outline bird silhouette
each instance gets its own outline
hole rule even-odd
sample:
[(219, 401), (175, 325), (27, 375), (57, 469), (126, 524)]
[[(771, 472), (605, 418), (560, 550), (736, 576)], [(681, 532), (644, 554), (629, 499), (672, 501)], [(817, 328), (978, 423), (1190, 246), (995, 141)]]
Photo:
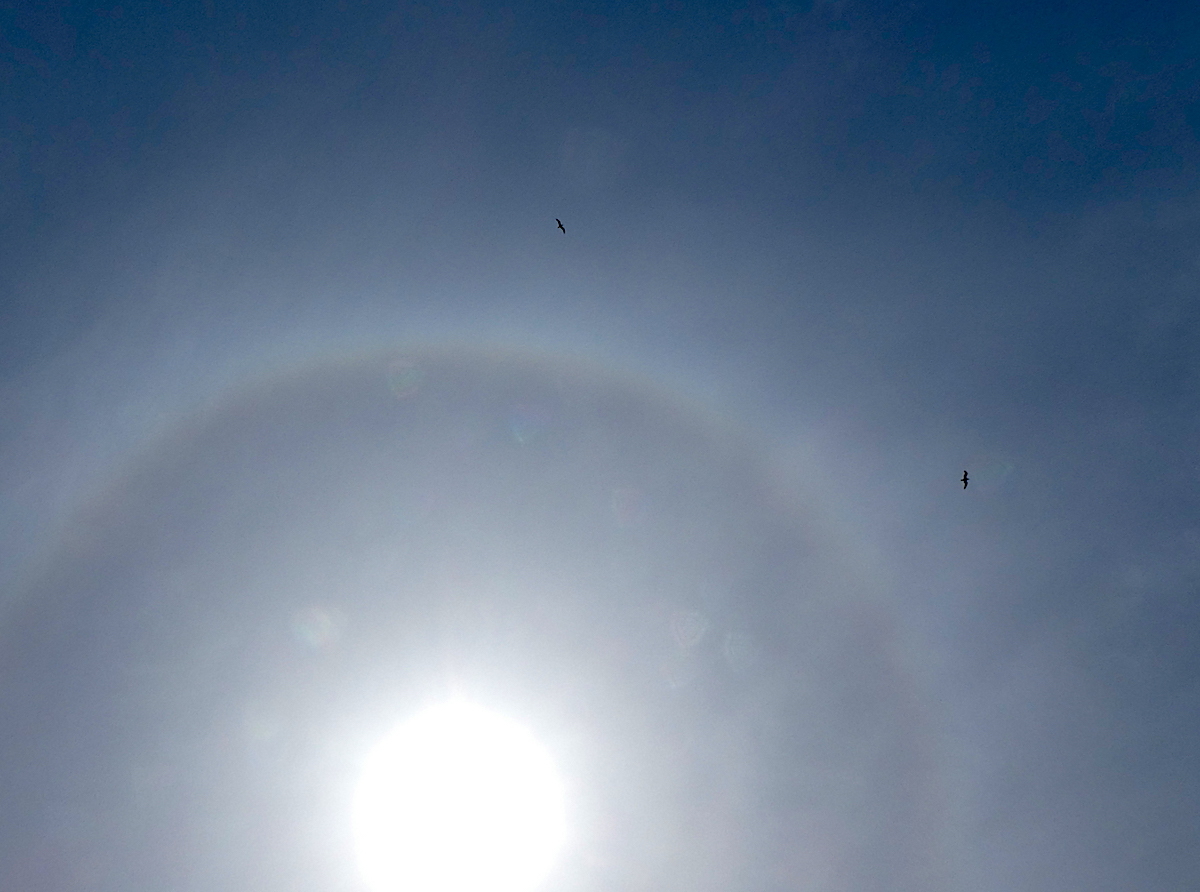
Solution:
[(964, 490), (967, 488), (969, 477), (968, 479), (968, 474), (965, 469), (963, 476), (961, 480)]
[(560, 219), (556, 218), (557, 227), (565, 234), (565, 228)]

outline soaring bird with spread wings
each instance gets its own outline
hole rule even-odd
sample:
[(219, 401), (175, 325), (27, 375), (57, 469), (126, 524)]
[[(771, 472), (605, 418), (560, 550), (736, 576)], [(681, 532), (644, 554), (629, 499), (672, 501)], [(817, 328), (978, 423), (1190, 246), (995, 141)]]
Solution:
[(556, 218), (557, 227), (565, 234), (565, 228), (560, 219)]
[(968, 484), (968, 474), (965, 469), (963, 476), (961, 480), (964, 489), (966, 489)]

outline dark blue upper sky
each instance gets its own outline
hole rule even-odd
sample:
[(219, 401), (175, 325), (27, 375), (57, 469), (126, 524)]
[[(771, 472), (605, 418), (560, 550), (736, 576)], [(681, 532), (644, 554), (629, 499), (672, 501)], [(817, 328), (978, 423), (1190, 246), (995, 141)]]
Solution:
[[(697, 3), (343, 3), (0, 3), (0, 880), (45, 889), (292, 888), (310, 852), (312, 888), (357, 888), (331, 845), (300, 843), (336, 794), (293, 781), (356, 750), (329, 728), (382, 705), (389, 684), (415, 698), (439, 639), (423, 605), (488, 579), (443, 625), (463, 624), (462, 658), (544, 725), (602, 741), (579, 769), (604, 815), (556, 883), (581, 889), (647, 881), (786, 889), (1180, 890), (1200, 881), (1200, 762), (1196, 761), (1200, 447), (1200, 9), (1193, 4)], [(303, 664), (288, 623), (314, 612), (346, 619), (335, 663)], [(369, 382), (389, 382), (407, 419), (394, 431)], [(683, 624), (706, 642), (658, 652)], [(575, 684), (535, 694), (549, 671)], [(508, 647), (520, 626), (543, 650)], [(736, 682), (696, 661), (705, 647)], [(379, 654), (417, 653), (402, 669)], [(253, 837), (275, 854), (255, 862)], [(128, 870), (95, 853), (119, 850)], [(238, 825), (241, 842), (210, 829)]]

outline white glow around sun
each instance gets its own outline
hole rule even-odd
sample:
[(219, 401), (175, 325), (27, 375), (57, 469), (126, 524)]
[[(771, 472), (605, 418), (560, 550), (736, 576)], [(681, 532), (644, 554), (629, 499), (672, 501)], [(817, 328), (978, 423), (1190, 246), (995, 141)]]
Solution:
[(354, 815), (358, 856), (366, 881), (375, 892), (529, 892), (545, 878), (565, 838), (563, 786), (548, 753), (527, 730), (511, 720), (469, 703), (456, 701), (430, 708), (394, 729), (368, 756), (356, 793)]

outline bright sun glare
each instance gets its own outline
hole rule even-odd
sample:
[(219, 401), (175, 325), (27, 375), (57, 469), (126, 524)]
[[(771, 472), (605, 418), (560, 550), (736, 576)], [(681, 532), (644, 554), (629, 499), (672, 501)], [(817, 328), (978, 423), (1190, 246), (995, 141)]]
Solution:
[(431, 708), (395, 728), (368, 756), (355, 796), (354, 817), (359, 860), (367, 882), (377, 892), (529, 892), (545, 877), (565, 837), (563, 787), (548, 753), (529, 732), (515, 722), (477, 706), (457, 700)]

